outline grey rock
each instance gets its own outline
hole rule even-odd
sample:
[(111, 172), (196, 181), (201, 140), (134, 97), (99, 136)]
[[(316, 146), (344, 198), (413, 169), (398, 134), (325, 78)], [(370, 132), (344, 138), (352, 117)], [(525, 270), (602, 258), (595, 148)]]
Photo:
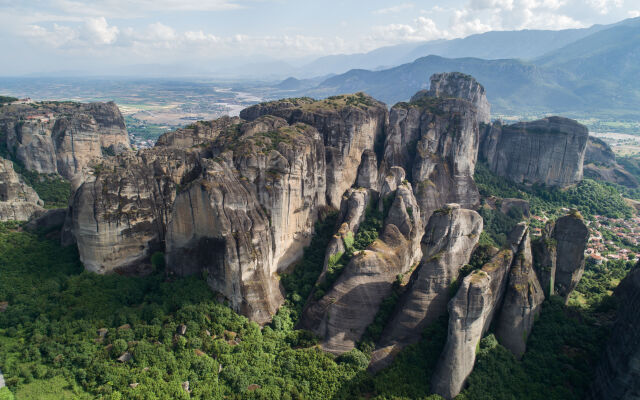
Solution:
[(411, 102), (416, 102), (427, 97), (460, 98), (468, 101), (475, 105), (478, 111), (478, 121), (486, 124), (490, 123), (490, 105), (487, 99), (484, 87), (475, 80), (472, 76), (458, 72), (451, 72), (447, 73), (441, 73), (432, 75), (430, 79), (430, 89), (421, 91), (417, 93), (411, 98)]
[(59, 209), (51, 209), (35, 215), (37, 216), (31, 219), (28, 223), (24, 225), (24, 229), (34, 232), (43, 231), (49, 231), (55, 229), (62, 228), (65, 222), (68, 210), (64, 207)]
[(160, 136), (156, 142), (156, 146), (186, 148), (202, 145), (211, 142), (217, 138), (220, 133), (234, 126), (238, 126), (242, 122), (241, 118), (224, 116), (216, 120), (210, 121), (199, 121), (190, 125), (186, 128), (168, 132)]
[(556, 275), (554, 280), (555, 284), (555, 293), (567, 299), (571, 293), (576, 287), (584, 272), (585, 261), (584, 254), (589, 236), (589, 231), (582, 218), (571, 215), (560, 218), (556, 221), (553, 232), (553, 237), (557, 243)]
[(580, 182), (583, 176), (583, 165), (588, 135), (587, 128), (573, 120), (560, 117), (550, 117), (530, 122), (522, 122), (511, 125), (502, 126), (499, 121), (485, 128), (482, 134), (479, 153), (481, 159), (486, 161), (493, 172), (514, 182), (529, 184), (544, 184), (550, 186), (565, 187)]
[(343, 195), (356, 181), (364, 150), (373, 150), (375, 143), (381, 139), (388, 117), (386, 105), (362, 93), (357, 94), (337, 96), (320, 101), (307, 98), (283, 100), (255, 105), (244, 110), (240, 114), (241, 118), (252, 121), (263, 115), (271, 115), (283, 118), (291, 124), (302, 122), (315, 127), (323, 137), (326, 153), (327, 175), (326, 179), (327, 193), (327, 203), (338, 210)]
[(33, 215), (38, 215), (45, 211), (42, 207), (43, 203), (35, 191), (23, 181), (19, 175), (14, 170), (12, 161), (0, 158), (0, 221), (6, 221), (10, 220), (21, 221), (29, 220)]
[(526, 343), (535, 321), (540, 312), (541, 306), (545, 298), (543, 291), (533, 267), (533, 259), (528, 228), (523, 238), (519, 243), (519, 247), (509, 274), (507, 288), (501, 309), (496, 324), (496, 336), (501, 344), (511, 351), (517, 357), (521, 357), (526, 349)]
[(57, 173), (70, 181), (86, 167), (98, 162), (104, 155), (121, 153), (130, 149), (130, 143), (123, 117), (115, 103), (52, 103), (42, 102), (33, 107), (29, 105), (11, 105), (3, 107), (0, 111), (0, 131), (13, 158), (32, 171), (49, 174)]
[(483, 224), (482, 217), (475, 211), (462, 209), (456, 204), (449, 204), (433, 214), (429, 220), (421, 243), (422, 251), (422, 260), (416, 271), (412, 275), (407, 290), (399, 301), (393, 316), (384, 330), (377, 349), (373, 353), (370, 369), (376, 371), (390, 364), (395, 354), (405, 346), (419, 341), (423, 330), (447, 311), (447, 304), (450, 298), (451, 284), (458, 278), (459, 270), (468, 262), (482, 232)]
[(605, 348), (604, 355), (596, 369), (595, 377), (589, 399), (596, 400), (640, 400), (640, 311), (640, 266), (636, 265), (615, 291), (615, 295), (619, 300), (619, 307), (617, 319), (614, 325), (608, 342)]

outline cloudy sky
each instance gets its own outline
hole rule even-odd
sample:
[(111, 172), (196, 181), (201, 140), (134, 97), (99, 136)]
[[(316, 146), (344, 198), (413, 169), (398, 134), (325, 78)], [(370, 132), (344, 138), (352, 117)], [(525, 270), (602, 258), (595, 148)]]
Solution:
[(199, 64), (281, 59), (293, 62), (330, 54), (362, 52), (382, 46), (406, 42), (462, 37), (491, 30), (578, 28), (615, 22), (626, 18), (640, 16), (640, 0), (461, 0), (437, 1), (325, 0), (321, 1), (301, 0), (0, 0), (0, 51), (4, 58), (0, 66), (0, 76), (107, 68), (129, 65), (190, 63)]

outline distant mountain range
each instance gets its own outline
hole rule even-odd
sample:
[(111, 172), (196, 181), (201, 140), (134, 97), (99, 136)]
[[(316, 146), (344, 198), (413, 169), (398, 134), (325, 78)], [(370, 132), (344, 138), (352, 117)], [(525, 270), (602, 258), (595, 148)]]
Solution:
[[(432, 43), (425, 47), (440, 46), (450, 54), (466, 54), (464, 49), (476, 57), (452, 58), (430, 55), (396, 67), (376, 71), (356, 69), (326, 79), (317, 86), (297, 90), (300, 94), (321, 97), (342, 93), (364, 91), (389, 104), (406, 100), (419, 89), (427, 88), (430, 75), (439, 72), (458, 71), (474, 75), (485, 87), (495, 112), (507, 114), (561, 112), (567, 115), (615, 115), (619, 117), (640, 118), (640, 17), (609, 26), (595, 26), (588, 29), (551, 32), (545, 31), (494, 32), (440, 44)], [(529, 60), (513, 58), (497, 59), (481, 59), (478, 55), (498, 55), (511, 52)], [(552, 47), (556, 47), (542, 55), (538, 53)]]

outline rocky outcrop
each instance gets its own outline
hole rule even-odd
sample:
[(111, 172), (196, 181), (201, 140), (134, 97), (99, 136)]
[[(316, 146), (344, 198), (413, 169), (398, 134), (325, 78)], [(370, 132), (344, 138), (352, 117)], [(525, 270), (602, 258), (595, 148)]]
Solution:
[(239, 126), (242, 121), (239, 117), (233, 117), (224, 116), (216, 120), (208, 121), (199, 121), (190, 125), (186, 128), (168, 132), (160, 136), (156, 142), (156, 146), (161, 147), (175, 147), (184, 149), (209, 143), (213, 141), (218, 137), (220, 133), (227, 130), (235, 125)]
[(438, 362), (436, 369), (431, 381), (433, 392), (438, 394), (448, 399), (454, 398), (461, 390), (475, 363), (476, 349), (482, 337), (489, 327), (504, 294), (509, 271), (513, 258), (513, 252), (509, 249), (503, 249), (487, 264), (464, 278), (458, 291), (448, 305), (449, 319), (447, 342)]
[(343, 194), (356, 182), (364, 150), (374, 150), (375, 144), (382, 139), (388, 113), (385, 105), (362, 93), (353, 95), (336, 96), (320, 101), (308, 98), (290, 99), (256, 105), (243, 110), (240, 114), (241, 118), (251, 121), (263, 115), (271, 115), (283, 118), (290, 124), (301, 122), (315, 127), (323, 136), (326, 153), (327, 174), (326, 178), (327, 194), (327, 204), (339, 210)]
[(622, 281), (616, 290), (615, 295), (619, 300), (620, 305), (617, 319), (614, 325), (602, 359), (597, 368), (590, 398), (594, 400), (636, 400), (640, 398), (640, 314), (638, 310), (640, 306), (640, 266), (636, 265), (626, 278)]
[(543, 231), (542, 237), (535, 243), (534, 248), (535, 269), (545, 294), (549, 295), (556, 294), (562, 297), (566, 300), (577, 285), (584, 271), (585, 260), (584, 253), (589, 236), (589, 231), (579, 214), (573, 213), (548, 224)]
[(69, 218), (73, 235), (76, 239), (81, 259), (86, 269), (100, 273), (136, 268), (144, 263), (152, 253), (163, 249), (168, 222), (179, 185), (185, 185), (199, 175), (201, 168), (198, 154), (192, 151), (170, 148), (154, 148), (140, 151), (136, 154), (127, 153), (105, 160), (87, 176), (86, 180), (75, 192), (70, 202), (70, 213)]
[(500, 212), (506, 215), (521, 215), (528, 218), (530, 215), (530, 203), (526, 200), (515, 198), (505, 198), (501, 199), (500, 208)]
[[(225, 295), (233, 307), (260, 324), (269, 321), (283, 300), (276, 275), (283, 268), (287, 267), (300, 256), (303, 248), (309, 242), (318, 209), (325, 204), (325, 177), (324, 149), (320, 135), (315, 129), (303, 124), (289, 126), (282, 120), (268, 117), (240, 127), (238, 135), (221, 137), (213, 146), (214, 160), (204, 160), (203, 176), (194, 181), (178, 195), (173, 208), (167, 236), (167, 265), (170, 270), (181, 276), (204, 272), (211, 287)], [(255, 128), (262, 123), (266, 128)]]
[(607, 143), (600, 139), (590, 136), (588, 140), (586, 150), (584, 162), (584, 173), (585, 177), (593, 178), (633, 188), (638, 187), (639, 183), (637, 179), (616, 162), (615, 155)]
[(113, 155), (130, 149), (130, 144), (123, 117), (115, 103), (93, 103), (85, 104), (65, 102), (63, 103), (37, 103), (33, 105), (16, 104), (3, 107), (0, 113), (0, 140), (4, 141), (12, 157), (23, 165), (29, 170), (46, 174), (56, 173), (70, 180), (83, 169), (104, 155)]
[(430, 89), (421, 91), (417, 93), (411, 98), (411, 102), (415, 102), (426, 97), (459, 98), (469, 101), (476, 106), (478, 115), (478, 121), (486, 124), (490, 123), (490, 105), (487, 99), (484, 87), (475, 80), (472, 76), (458, 72), (451, 72), (447, 73), (441, 73), (432, 75), (430, 79)]
[(519, 245), (513, 264), (509, 273), (507, 289), (496, 324), (496, 335), (500, 343), (518, 357), (522, 356), (526, 349), (526, 343), (535, 321), (540, 312), (541, 306), (545, 298), (543, 291), (533, 267), (533, 260), (528, 229)]
[(41, 213), (24, 225), (24, 229), (33, 232), (47, 232), (53, 230), (62, 228), (66, 220), (67, 210), (66, 208), (61, 208), (57, 209), (51, 209)]
[(588, 136), (587, 128), (573, 120), (560, 117), (549, 117), (540, 120), (529, 122), (523, 122), (503, 126), (499, 121), (487, 127), (482, 131), (479, 154), (482, 160), (486, 161), (493, 173), (517, 183), (532, 184), (544, 184), (550, 186), (565, 187), (580, 182), (583, 176), (583, 164)]
[(419, 242), (423, 232), (420, 215), (420, 210), (415, 200), (410, 183), (404, 183), (397, 188), (394, 201), (388, 213), (382, 235), (365, 250), (354, 255), (336, 282), (326, 294), (317, 301), (311, 303), (304, 311), (301, 327), (312, 331), (320, 336), (322, 348), (333, 353), (340, 354), (352, 349), (374, 319), (381, 303), (391, 292), (393, 283), (398, 274), (406, 273), (420, 257)]
[(469, 261), (483, 228), (483, 218), (475, 211), (462, 209), (456, 204), (449, 204), (432, 214), (421, 242), (422, 252), (422, 261), (412, 276), (407, 290), (398, 303), (394, 316), (387, 325), (379, 342), (379, 348), (373, 353), (370, 369), (376, 371), (389, 364), (400, 349), (409, 344), (419, 341), (422, 331), (439, 317), (446, 313), (452, 284), (458, 277), (460, 269)]
[(22, 221), (29, 220), (33, 215), (44, 211), (42, 202), (34, 189), (27, 185), (14, 170), (12, 161), (0, 158), (0, 221), (6, 221), (11, 220)]
[(451, 98), (446, 99), (426, 97), (415, 102), (398, 104), (391, 109), (382, 165), (382, 173), (389, 176), (391, 167), (398, 166), (411, 172), (408, 177), (415, 189), (416, 196), (425, 225), (433, 211), (448, 203), (458, 203), (464, 208), (473, 209), (479, 202), (479, 195), (473, 177), (476, 162), (478, 139), (477, 108), (466, 100)]

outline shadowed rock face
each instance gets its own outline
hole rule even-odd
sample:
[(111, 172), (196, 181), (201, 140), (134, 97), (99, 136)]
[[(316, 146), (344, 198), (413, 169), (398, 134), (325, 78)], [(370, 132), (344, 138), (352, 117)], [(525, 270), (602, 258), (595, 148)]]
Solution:
[(77, 103), (39, 103), (35, 108), (28, 105), (12, 105), (3, 107), (0, 113), (0, 132), (13, 158), (23, 164), (27, 169), (41, 173), (57, 173), (70, 180), (84, 168), (99, 159), (105, 154), (116, 154), (130, 149), (130, 144), (123, 117), (114, 102), (81, 104)]
[(477, 346), (489, 327), (504, 294), (509, 271), (513, 258), (513, 252), (509, 249), (503, 249), (492, 260), (481, 269), (473, 272), (464, 279), (457, 293), (448, 305), (449, 321), (447, 342), (438, 362), (436, 369), (431, 381), (433, 391), (448, 399), (454, 398), (461, 390), (474, 365)]
[(458, 72), (433, 74), (430, 79), (430, 89), (421, 91), (417, 93), (411, 98), (411, 102), (417, 101), (426, 97), (459, 98), (469, 101), (476, 106), (478, 114), (478, 121), (486, 124), (490, 123), (490, 105), (487, 99), (484, 87), (475, 80), (472, 76)]
[(574, 215), (570, 215), (560, 218), (554, 223), (549, 223), (543, 231), (542, 237), (534, 246), (535, 269), (545, 294), (557, 294), (566, 300), (577, 285), (584, 271), (585, 260), (584, 253), (589, 235), (588, 229), (581, 217)]
[(584, 162), (584, 176), (599, 179), (633, 188), (638, 187), (639, 184), (636, 178), (622, 167), (616, 163), (615, 155), (607, 143), (591, 135), (588, 139)]
[(486, 161), (493, 172), (498, 175), (518, 183), (533, 184), (537, 183), (553, 186), (565, 187), (580, 182), (583, 176), (583, 164), (588, 135), (587, 128), (573, 120), (560, 117), (551, 117), (531, 122), (523, 122), (511, 125), (502, 126), (499, 122), (485, 128), (482, 133), (480, 149), (480, 158)]
[(640, 398), (640, 311), (640, 266), (636, 265), (626, 278), (621, 282), (615, 294), (619, 299), (620, 306), (617, 319), (614, 326), (602, 360), (597, 368), (590, 398), (594, 400), (636, 400)]
[[(322, 348), (337, 355), (353, 349), (367, 328), (373, 321), (381, 303), (391, 292), (393, 283), (398, 275), (407, 272), (420, 256), (420, 252), (418, 244), (423, 232), (420, 216), (420, 212), (412, 192), (411, 186), (407, 183), (397, 188), (395, 198), (385, 222), (384, 230), (381, 236), (365, 250), (360, 252), (353, 257), (331, 289), (319, 300), (311, 303), (304, 311), (301, 327), (311, 330), (322, 338)], [(410, 215), (406, 210), (411, 207), (413, 211)]]
[(263, 115), (271, 115), (283, 118), (291, 124), (301, 122), (315, 127), (322, 135), (326, 151), (327, 175), (326, 179), (327, 193), (327, 204), (339, 210), (343, 194), (355, 183), (364, 150), (374, 150), (375, 143), (381, 140), (388, 117), (386, 105), (360, 93), (355, 95), (334, 96), (321, 102), (306, 98), (300, 99), (290, 99), (260, 104), (247, 108), (240, 113), (241, 118), (251, 121)]
[(33, 215), (45, 211), (42, 207), (43, 203), (37, 194), (31, 187), (24, 183), (17, 173), (14, 171), (12, 162), (0, 157), (0, 221), (7, 221), (11, 220), (22, 221), (30, 219)]
[(425, 225), (433, 211), (448, 203), (458, 203), (464, 208), (474, 208), (479, 202), (479, 195), (473, 177), (476, 161), (478, 138), (478, 127), (476, 107), (467, 101), (459, 99), (445, 99), (428, 97), (413, 103), (401, 103), (393, 107), (391, 111), (382, 167), (383, 173), (389, 174), (390, 167), (399, 166), (411, 172), (408, 178), (412, 183)]
[(474, 211), (462, 209), (456, 204), (449, 204), (437, 211), (430, 218), (421, 243), (422, 251), (422, 261), (412, 276), (407, 290), (397, 305), (394, 316), (387, 325), (379, 342), (379, 348), (373, 353), (370, 369), (376, 371), (390, 364), (394, 356), (402, 347), (419, 341), (422, 331), (447, 311), (447, 304), (450, 298), (451, 285), (457, 278), (461, 267), (468, 262), (482, 232), (483, 224), (482, 217)]
[(528, 228), (524, 237), (521, 241), (508, 277), (508, 283), (504, 299), (496, 325), (496, 335), (501, 344), (518, 357), (522, 356), (526, 349), (526, 343), (545, 297), (533, 267), (533, 261)]

